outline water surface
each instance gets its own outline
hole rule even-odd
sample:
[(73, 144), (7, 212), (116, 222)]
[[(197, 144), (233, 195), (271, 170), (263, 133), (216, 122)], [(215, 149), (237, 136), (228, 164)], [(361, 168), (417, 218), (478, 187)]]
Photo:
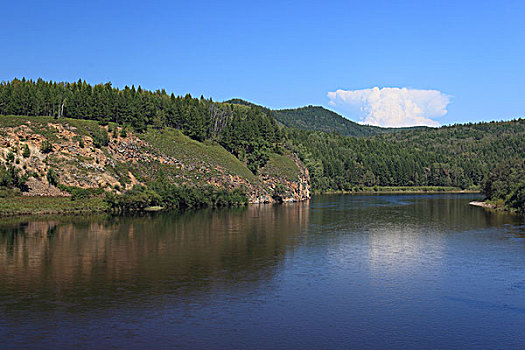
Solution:
[(129, 217), (93, 217), (13, 220), (0, 223), (0, 348), (78, 347), (83, 348), (216, 348), (393, 349), (449, 348), (512, 349), (525, 348), (525, 223), (517, 216), (493, 212), (467, 205), (476, 195), (431, 195), (318, 196), (305, 203)]

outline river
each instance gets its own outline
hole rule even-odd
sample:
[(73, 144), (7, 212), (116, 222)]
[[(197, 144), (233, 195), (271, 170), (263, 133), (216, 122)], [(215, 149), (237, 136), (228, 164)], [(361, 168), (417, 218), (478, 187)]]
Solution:
[(284, 349), (497, 349), (525, 349), (525, 223), (521, 217), (467, 205), (478, 195), (442, 194), (438, 195), (345, 195), (315, 196), (309, 202), (217, 210), (204, 210), (179, 214), (156, 213), (143, 216), (113, 217), (106, 216), (5, 219), (0, 222), (0, 348), (83, 348)]

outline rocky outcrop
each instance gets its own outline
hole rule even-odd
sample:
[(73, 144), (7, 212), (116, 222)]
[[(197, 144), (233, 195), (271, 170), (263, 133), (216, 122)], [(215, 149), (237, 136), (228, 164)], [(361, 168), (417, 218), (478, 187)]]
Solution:
[[(67, 196), (68, 194), (51, 185), (48, 179), (50, 168), (56, 175), (60, 184), (84, 188), (99, 188), (120, 192), (139, 184), (143, 184), (161, 170), (169, 174), (167, 181), (174, 181), (181, 184), (198, 186), (204, 184), (226, 189), (244, 188), (251, 203), (263, 203), (301, 201), (310, 198), (310, 188), (308, 170), (294, 154), (288, 151), (286, 155), (291, 161), (294, 168), (293, 175), (282, 176), (265, 168), (261, 169), (257, 177), (238, 174), (210, 161), (206, 154), (178, 158), (176, 154), (165, 152), (144, 140), (141, 136), (129, 131), (123, 134), (121, 128), (114, 125), (112, 129), (90, 122), (88, 129), (77, 120), (75, 126), (66, 121), (40, 122), (20, 119), (17, 125), (0, 127), (0, 162), (10, 164), (19, 169), (20, 174), (27, 174), (29, 178), (25, 195), (34, 196)], [(92, 132), (108, 133), (109, 138), (106, 145), (96, 145)], [(51, 145), (51, 149), (43, 150), (46, 143)], [(29, 154), (22, 152), (26, 145), (29, 149)], [(245, 167), (238, 160), (234, 159), (240, 167)], [(246, 167), (244, 173), (249, 172)]]

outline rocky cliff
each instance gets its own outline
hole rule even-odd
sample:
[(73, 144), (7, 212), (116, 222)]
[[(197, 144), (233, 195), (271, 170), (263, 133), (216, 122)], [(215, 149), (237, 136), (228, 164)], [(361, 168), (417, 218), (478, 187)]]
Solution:
[[(21, 175), (28, 174), (27, 190), (23, 194), (29, 196), (69, 196), (54, 184), (86, 188), (102, 188), (107, 191), (121, 192), (138, 184), (144, 184), (152, 180), (159, 180), (192, 186), (210, 185), (226, 189), (244, 188), (251, 203), (306, 200), (310, 197), (309, 175), (307, 169), (293, 153), (286, 151), (284, 155), (272, 154), (268, 163), (255, 176), (244, 163), (213, 142), (199, 142), (190, 139), (176, 129), (150, 130), (139, 135), (114, 124), (103, 126), (91, 121), (63, 119), (15, 117), (2, 117), (0, 128), (0, 162), (13, 165)], [(50, 170), (56, 178), (50, 181)]]

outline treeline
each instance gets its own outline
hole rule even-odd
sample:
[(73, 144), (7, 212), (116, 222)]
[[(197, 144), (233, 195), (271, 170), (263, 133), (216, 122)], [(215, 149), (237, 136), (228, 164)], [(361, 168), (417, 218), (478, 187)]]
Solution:
[(500, 122), (460, 125), (435, 129), (419, 129), (378, 135), (367, 138), (344, 137), (337, 134), (289, 129), (286, 135), (287, 143), (306, 164), (310, 172), (313, 189), (318, 191), (339, 190), (350, 190), (358, 186), (453, 186), (466, 189), (481, 186), (485, 177), (499, 162), (525, 154), (525, 119), (511, 122)]
[(500, 207), (502, 203), (504, 207), (525, 214), (525, 159), (521, 158), (517, 158), (502, 163), (490, 172), (486, 178), (483, 185), (483, 192), (488, 200)]
[(122, 89), (112, 87), (111, 83), (91, 85), (81, 80), (72, 83), (37, 80), (14, 79), (13, 81), (0, 83), (0, 115), (49, 116), (59, 118), (70, 118), (95, 120), (102, 123), (113, 122), (123, 125), (128, 125), (139, 132), (145, 130), (148, 126), (159, 128), (170, 126), (179, 129), (191, 138), (201, 141), (206, 139), (215, 140), (241, 159), (246, 161), (250, 169), (255, 173), (259, 167), (264, 165), (272, 151), (281, 151), (281, 132), (274, 118), (261, 108), (224, 103), (218, 103), (203, 97), (197, 99), (188, 94), (184, 96), (169, 95), (163, 90), (149, 91), (127, 86)]

